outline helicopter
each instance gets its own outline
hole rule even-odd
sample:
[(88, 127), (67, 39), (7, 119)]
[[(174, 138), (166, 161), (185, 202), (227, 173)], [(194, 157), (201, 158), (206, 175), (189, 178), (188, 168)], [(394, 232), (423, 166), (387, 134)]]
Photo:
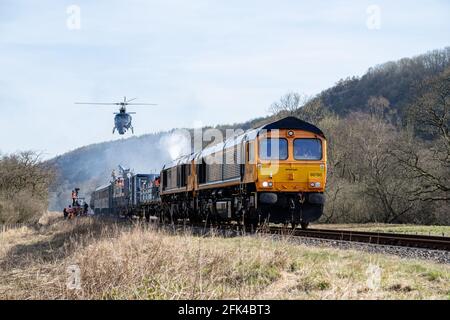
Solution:
[(132, 118), (131, 114), (136, 114), (136, 112), (126, 112), (126, 105), (155, 105), (157, 104), (141, 103), (130, 103), (138, 98), (134, 98), (127, 100), (126, 96), (124, 96), (124, 100), (119, 102), (105, 103), (83, 102), (75, 102), (75, 104), (103, 105), (115, 105), (120, 106), (119, 112), (115, 112), (114, 125), (112, 133), (114, 134), (116, 130), (121, 135), (125, 134), (125, 132), (130, 129), (134, 135), (134, 129), (132, 125)]

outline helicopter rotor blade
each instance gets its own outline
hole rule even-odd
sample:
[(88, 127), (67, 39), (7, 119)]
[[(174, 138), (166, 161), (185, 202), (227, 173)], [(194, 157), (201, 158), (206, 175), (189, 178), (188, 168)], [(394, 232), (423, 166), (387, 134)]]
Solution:
[(132, 101), (136, 100), (138, 98), (133, 98), (125, 101), (127, 104)]
[(155, 106), (158, 104), (143, 103), (127, 103), (127, 105), (148, 105)]
[(121, 103), (98, 103), (82, 102), (75, 102), (75, 104), (91, 105), (118, 105)]

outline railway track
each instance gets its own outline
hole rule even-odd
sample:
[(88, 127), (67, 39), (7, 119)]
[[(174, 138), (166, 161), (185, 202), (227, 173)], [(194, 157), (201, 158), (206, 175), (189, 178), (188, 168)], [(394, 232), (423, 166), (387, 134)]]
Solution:
[(297, 229), (290, 230), (280, 227), (269, 227), (267, 232), (271, 234), (287, 234), (298, 237), (303, 237), (324, 239), (331, 240), (355, 242), (366, 243), (378, 245), (383, 245), (418, 248), (447, 251), (450, 251), (450, 237), (419, 235), (369, 232), (338, 230), (309, 229), (305, 230)]

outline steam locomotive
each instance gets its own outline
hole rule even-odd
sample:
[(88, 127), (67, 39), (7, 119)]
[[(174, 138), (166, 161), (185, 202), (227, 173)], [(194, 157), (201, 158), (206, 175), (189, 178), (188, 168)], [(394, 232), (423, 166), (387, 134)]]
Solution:
[(290, 224), (294, 227), (298, 225), (304, 228), (321, 217), (325, 201), (324, 192), (326, 184), (327, 156), (326, 140), (322, 131), (314, 125), (294, 117), (288, 117), (245, 132), (195, 153), (191, 153), (164, 165), (159, 175), (153, 174), (125, 174), (105, 186), (97, 188), (93, 193), (91, 199), (91, 206), (97, 214), (135, 215), (149, 217), (157, 217), (162, 221), (175, 221), (181, 219), (188, 219), (192, 222), (209, 221), (215, 223), (237, 222), (253, 226), (265, 222)]

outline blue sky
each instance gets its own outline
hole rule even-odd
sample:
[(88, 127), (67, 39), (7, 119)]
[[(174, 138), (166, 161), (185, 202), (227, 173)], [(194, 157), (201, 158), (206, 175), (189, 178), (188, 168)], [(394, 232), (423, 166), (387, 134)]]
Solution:
[[(391, 60), (412, 56), (449, 45), (450, 1), (300, 1), (232, 0), (214, 1), (194, 0), (186, 1), (102, 0), (40, 1), (0, 0), (0, 152), (5, 153), (30, 149), (40, 151), (48, 158), (87, 144), (121, 138), (111, 134), (114, 108), (73, 105), (74, 101), (114, 101), (126, 97), (138, 97), (140, 101), (159, 103), (157, 107), (135, 108), (134, 126), (136, 135), (179, 127), (191, 127), (200, 122), (209, 125), (238, 122), (265, 115), (270, 104), (291, 89), (311, 96), (331, 86), (341, 78), (363, 74), (369, 67)], [(66, 26), (71, 16), (66, 11), (71, 4), (80, 7), (80, 29), (72, 30)], [(368, 28), (367, 22), (371, 14), (366, 11), (375, 4), (380, 11), (379, 28)]]

